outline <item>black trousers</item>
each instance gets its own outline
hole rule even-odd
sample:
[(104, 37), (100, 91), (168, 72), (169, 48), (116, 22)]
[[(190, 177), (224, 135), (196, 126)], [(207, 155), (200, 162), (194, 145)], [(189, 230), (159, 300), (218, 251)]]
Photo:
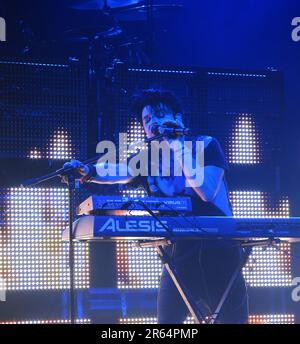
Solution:
[[(177, 243), (165, 249), (174, 262), (177, 272), (197, 303), (202, 314), (206, 315), (213, 314), (232, 275), (240, 261), (244, 250), (237, 246), (236, 242), (229, 240), (179, 240)], [(188, 314), (188, 310), (166, 269), (163, 269), (158, 296), (157, 309), (158, 322), (161, 324), (176, 324), (183, 323)], [(217, 323), (239, 324), (248, 322), (248, 297), (245, 282), (241, 272), (240, 273), (218, 317)]]

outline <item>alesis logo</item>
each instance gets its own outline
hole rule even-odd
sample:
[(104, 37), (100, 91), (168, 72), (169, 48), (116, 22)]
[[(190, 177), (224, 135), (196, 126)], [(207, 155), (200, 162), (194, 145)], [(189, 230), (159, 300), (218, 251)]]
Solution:
[[(163, 230), (163, 228), (161, 224), (157, 221), (153, 220), (127, 220), (129, 221), (110, 218), (109, 218), (99, 230), (99, 232), (109, 231), (112, 232), (133, 231), (135, 231), (156, 232), (158, 230)], [(160, 221), (165, 225), (167, 225), (167, 221)]]

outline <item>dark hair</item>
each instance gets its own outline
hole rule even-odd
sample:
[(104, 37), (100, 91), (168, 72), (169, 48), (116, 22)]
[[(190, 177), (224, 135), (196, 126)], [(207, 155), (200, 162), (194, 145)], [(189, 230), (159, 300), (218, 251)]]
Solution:
[(149, 105), (153, 108), (157, 107), (161, 103), (167, 105), (172, 111), (174, 115), (178, 113), (182, 113), (183, 109), (179, 100), (172, 92), (166, 90), (154, 89), (145, 89), (140, 91), (133, 96), (133, 102), (132, 109), (135, 116), (141, 121), (141, 117), (142, 111), (145, 106)]

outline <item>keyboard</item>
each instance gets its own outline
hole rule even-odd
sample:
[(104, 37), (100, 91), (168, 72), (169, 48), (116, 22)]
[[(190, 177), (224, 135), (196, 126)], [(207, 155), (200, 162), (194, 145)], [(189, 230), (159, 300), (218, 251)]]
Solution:
[(80, 204), (77, 209), (77, 215), (84, 215), (95, 214), (100, 213), (107, 210), (144, 210), (142, 203), (146, 205), (149, 209), (154, 210), (161, 212), (192, 212), (192, 203), (190, 197), (175, 197), (177, 198), (169, 197), (129, 197), (110, 195), (112, 196), (104, 196), (92, 195)]
[[(74, 239), (79, 240), (95, 240), (104, 239), (108, 240), (125, 239), (142, 239), (167, 238), (171, 237), (176, 238), (195, 239), (200, 238), (215, 239), (219, 238), (236, 239), (259, 238), (293, 238), (289, 241), (300, 241), (300, 218), (295, 217), (289, 218), (245, 218), (223, 217), (187, 216), (159, 216), (159, 219), (162, 223), (149, 216), (96, 216), (88, 215), (81, 217), (73, 223), (73, 229)], [(68, 229), (63, 232), (63, 240), (68, 240)], [(169, 230), (168, 232), (164, 227), (165, 225)]]

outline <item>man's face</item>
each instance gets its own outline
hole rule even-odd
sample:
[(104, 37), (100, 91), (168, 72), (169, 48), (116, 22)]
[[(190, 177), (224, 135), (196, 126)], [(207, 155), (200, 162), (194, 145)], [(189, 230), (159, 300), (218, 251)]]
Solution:
[(182, 119), (180, 114), (174, 115), (172, 111), (167, 105), (161, 103), (153, 109), (150, 105), (146, 105), (143, 109), (142, 114), (142, 119), (143, 125), (147, 138), (151, 138), (155, 136), (155, 133), (152, 133), (152, 127), (158, 125), (158, 126), (177, 127), (183, 127)]

